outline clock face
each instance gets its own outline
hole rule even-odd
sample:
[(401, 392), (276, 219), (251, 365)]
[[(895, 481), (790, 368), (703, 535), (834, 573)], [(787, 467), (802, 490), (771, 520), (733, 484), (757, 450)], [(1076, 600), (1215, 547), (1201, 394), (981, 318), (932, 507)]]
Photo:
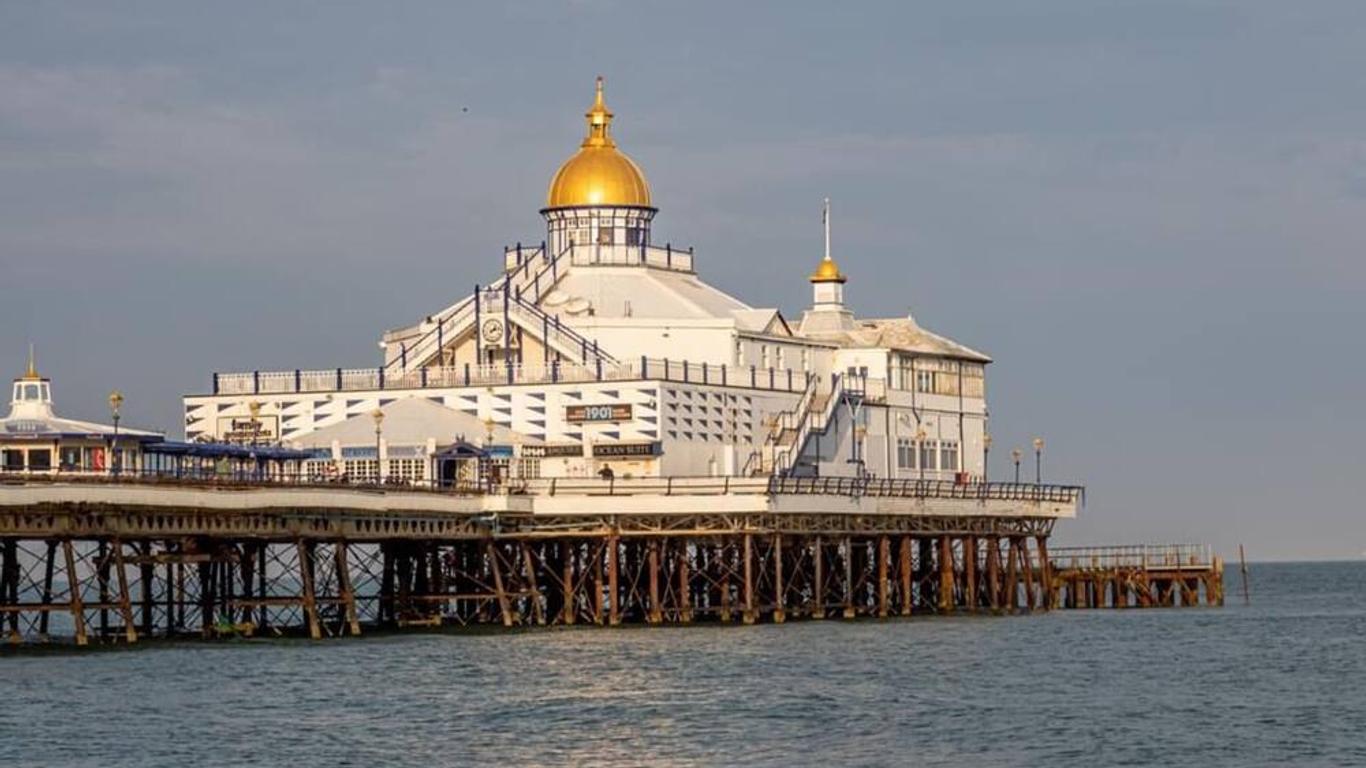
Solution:
[(503, 329), (502, 324), (499, 320), (493, 319), (489, 319), (483, 323), (481, 332), (484, 340), (490, 343), (502, 342)]

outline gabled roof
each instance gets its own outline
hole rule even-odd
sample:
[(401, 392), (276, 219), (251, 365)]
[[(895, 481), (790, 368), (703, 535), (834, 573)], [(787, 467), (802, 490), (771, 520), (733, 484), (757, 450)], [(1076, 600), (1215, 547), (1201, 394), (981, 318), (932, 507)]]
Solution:
[(730, 313), (735, 318), (738, 328), (743, 331), (768, 335), (787, 336), (793, 335), (791, 330), (779, 311), (775, 309), (749, 309), (745, 310), (734, 310)]
[[(381, 425), (381, 434), (386, 443), (396, 445), (424, 444), (434, 438), (438, 446), (445, 446), (462, 439), (474, 443), (481, 443), (488, 432), (485, 423), (476, 416), (441, 405), (423, 397), (409, 397), (388, 404), (380, 408), (385, 417)], [(376, 438), (374, 420), (368, 411), (337, 424), (319, 429), (287, 442), (302, 448), (330, 447), (334, 441), (342, 445), (374, 445)], [(493, 440), (495, 444), (506, 445), (517, 441), (533, 444), (539, 442), (501, 425), (493, 425)]]

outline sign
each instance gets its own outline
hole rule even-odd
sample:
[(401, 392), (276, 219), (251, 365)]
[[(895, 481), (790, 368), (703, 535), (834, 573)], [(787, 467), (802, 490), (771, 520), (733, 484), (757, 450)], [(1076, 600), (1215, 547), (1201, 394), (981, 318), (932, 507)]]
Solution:
[(570, 423), (630, 421), (633, 416), (632, 405), (619, 403), (617, 404), (585, 405), (574, 405), (566, 406), (565, 420)]
[(426, 446), (420, 445), (405, 446), (395, 445), (386, 445), (386, 458), (394, 459), (405, 458), (424, 458), (426, 455)]
[(549, 458), (582, 457), (584, 453), (582, 445), (578, 444), (562, 444), (558, 445), (523, 445), (522, 450), (522, 456), (526, 458)]
[(378, 456), (378, 450), (377, 446), (343, 446), (341, 449), (341, 455), (343, 459), (376, 459)]
[(257, 443), (269, 444), (276, 441), (279, 434), (277, 416), (261, 416), (255, 419), (248, 417), (219, 417), (218, 422), (218, 436), (223, 442), (248, 444)]
[(660, 443), (656, 442), (648, 443), (621, 443), (597, 444), (593, 446), (593, 456), (598, 457), (649, 457), (659, 455)]

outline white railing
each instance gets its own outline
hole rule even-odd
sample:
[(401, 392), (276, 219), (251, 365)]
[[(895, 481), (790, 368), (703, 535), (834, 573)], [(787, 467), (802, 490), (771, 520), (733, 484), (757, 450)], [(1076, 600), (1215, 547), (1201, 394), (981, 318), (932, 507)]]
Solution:
[(1148, 545), (1058, 547), (1050, 549), (1050, 560), (1058, 568), (1095, 569), (1130, 568), (1163, 570), (1178, 569), (1204, 570), (1212, 567), (1216, 560), (1212, 547), (1207, 545), (1185, 544)]
[(433, 367), (391, 373), (378, 368), (225, 373), (214, 374), (214, 395), (250, 395), (445, 388), (472, 386), (638, 380), (654, 380), (739, 387), (784, 392), (801, 392), (807, 381), (805, 373), (791, 369), (763, 369), (698, 363), (660, 358), (643, 358), (630, 362), (549, 362)]

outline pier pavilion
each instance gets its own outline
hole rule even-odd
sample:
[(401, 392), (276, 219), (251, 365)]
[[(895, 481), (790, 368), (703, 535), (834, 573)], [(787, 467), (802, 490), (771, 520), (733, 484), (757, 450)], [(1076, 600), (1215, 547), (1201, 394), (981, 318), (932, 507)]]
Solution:
[(116, 392), (111, 398), (115, 424), (105, 425), (57, 417), (54, 409), (50, 379), (38, 374), (32, 352), (26, 372), (14, 380), (9, 414), (0, 421), (0, 473), (90, 473), (101, 474), (119, 471), (137, 471), (142, 467), (144, 446), (164, 440), (162, 433), (118, 427), (120, 397)]
[[(184, 397), (187, 440), (242, 440), (244, 422), (290, 443), (404, 399), (423, 399), (516, 433), (555, 461), (540, 462), (542, 477), (584, 476), (607, 470), (616, 476), (831, 476), (971, 482), (985, 478), (989, 444), (985, 373), (990, 357), (922, 327), (913, 317), (863, 318), (846, 303), (846, 291), (858, 283), (835, 260), (826, 205), (824, 250), (792, 255), (790, 279), (810, 282), (813, 301), (798, 317), (739, 299), (703, 280), (701, 254), (656, 240), (652, 232), (659, 209), (645, 173), (618, 145), (599, 79), (580, 146), (552, 176), (541, 212), (545, 229), (537, 244), (506, 247), (488, 280), (472, 279), (470, 293), (424, 313), (416, 323), (380, 335), (381, 361), (376, 367), (215, 373), (209, 392)], [(403, 474), (405, 457), (379, 461), (381, 478)]]

